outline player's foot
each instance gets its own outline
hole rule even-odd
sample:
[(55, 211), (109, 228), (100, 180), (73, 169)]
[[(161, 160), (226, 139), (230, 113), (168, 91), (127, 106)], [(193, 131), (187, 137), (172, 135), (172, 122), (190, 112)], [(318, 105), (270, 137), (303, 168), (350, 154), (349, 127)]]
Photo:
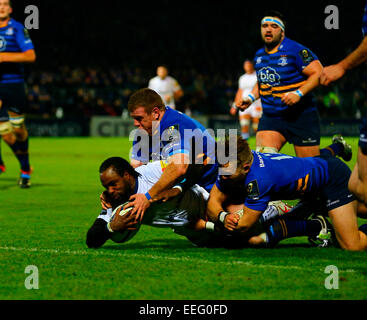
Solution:
[(0, 164), (0, 174), (5, 172), (6, 170), (5, 165), (4, 164)]
[(325, 217), (319, 215), (310, 220), (312, 220), (319, 221), (321, 225), (321, 229), (319, 233), (319, 234), (313, 237), (308, 237), (308, 240), (312, 246), (317, 247), (330, 247), (334, 245), (335, 241), (333, 235), (333, 230), (332, 226)]
[(288, 213), (292, 208), (293, 207), (284, 202), (280, 200), (276, 201), (272, 201), (268, 203), (269, 207), (271, 205), (275, 207), (277, 209), (279, 217), (280, 216), (282, 216)]
[(343, 160), (348, 162), (349, 161), (352, 159), (352, 148), (350, 144), (347, 144), (347, 143), (342, 136), (343, 135), (337, 134), (333, 136), (332, 141), (334, 143), (339, 143), (343, 145), (343, 151), (341, 155), (341, 156)]
[(21, 171), (21, 173), (20, 177), (18, 181), (19, 186), (24, 189), (26, 188), (30, 188), (31, 184), (30, 178), (31, 178), (30, 174), (32, 173), (30, 172)]

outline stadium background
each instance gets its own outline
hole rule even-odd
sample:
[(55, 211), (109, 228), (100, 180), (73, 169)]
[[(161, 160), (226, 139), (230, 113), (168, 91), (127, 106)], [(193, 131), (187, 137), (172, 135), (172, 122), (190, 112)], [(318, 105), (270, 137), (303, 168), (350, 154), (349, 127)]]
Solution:
[[(335, 63), (358, 45), (361, 40), (361, 23), (364, 1), (333, 1), (339, 8), (339, 30), (327, 30), (324, 25), (328, 1), (306, 2), (297, 6), (290, 1), (262, 2), (234, 1), (189, 1), (173, 3), (166, 0), (152, 2), (114, 1), (110, 0), (94, 5), (86, 1), (14, 1), (14, 18), (24, 22), (26, 16), (23, 12), (26, 5), (31, 4), (37, 5), (40, 11), (40, 30), (29, 30), (38, 54), (37, 64), (27, 67), (28, 98), (29, 106), (28, 125), (31, 135), (52, 136), (108, 135), (127, 135), (127, 131), (115, 128), (126, 128), (126, 122), (116, 121), (90, 126), (93, 116), (111, 116), (122, 119), (130, 93), (139, 88), (146, 87), (149, 79), (154, 76), (157, 65), (166, 63), (171, 75), (177, 79), (183, 88), (185, 95), (178, 103), (178, 109), (184, 111), (190, 110), (193, 115), (202, 119), (205, 125), (215, 128), (238, 125), (236, 119), (228, 115), (229, 106), (236, 92), (238, 78), (242, 73), (242, 63), (245, 58), (252, 58), (261, 45), (259, 22), (265, 9), (277, 9), (285, 14), (287, 22), (286, 35), (307, 46), (317, 54), (324, 66)], [(358, 119), (367, 111), (367, 68), (363, 66), (351, 72), (343, 80), (328, 88), (318, 88), (315, 94), (323, 121), (323, 135), (330, 135), (338, 131), (346, 135), (358, 135)], [(211, 115), (208, 119), (202, 115)]]

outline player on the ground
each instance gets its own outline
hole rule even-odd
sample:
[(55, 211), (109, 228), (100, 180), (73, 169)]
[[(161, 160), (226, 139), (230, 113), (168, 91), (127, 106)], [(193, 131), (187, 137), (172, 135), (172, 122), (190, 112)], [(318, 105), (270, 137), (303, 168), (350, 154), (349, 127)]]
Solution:
[[(209, 194), (199, 185), (195, 185), (167, 201), (166, 197), (162, 195), (163, 202), (156, 202), (146, 211), (150, 212), (144, 216), (142, 223), (148, 225), (156, 227), (170, 227), (178, 234), (185, 236), (196, 245), (201, 246), (216, 247), (220, 246), (229, 247), (244, 247), (250, 245), (258, 246), (270, 244), (270, 229), (277, 229), (277, 223), (273, 223), (269, 216), (274, 214), (269, 211), (261, 217), (265, 223), (254, 228), (251, 235), (245, 237), (241, 234), (228, 233), (224, 229), (214, 225), (214, 223), (206, 221), (206, 206)], [(99, 169), (101, 182), (106, 189), (100, 197), (103, 210), (87, 233), (87, 246), (93, 248), (97, 248), (103, 245), (116, 232), (126, 230), (133, 230), (138, 228), (135, 215), (131, 212), (119, 217), (117, 213), (112, 220), (113, 210), (129, 199), (131, 195), (139, 192), (144, 193), (159, 180), (165, 167), (162, 161), (151, 162), (134, 170), (127, 161), (119, 157), (112, 157), (103, 162)], [(305, 229), (298, 234), (284, 235), (276, 241), (292, 236), (308, 236), (315, 237), (321, 233), (327, 233), (327, 227), (324, 219), (320, 218), (304, 222)], [(273, 241), (272, 245), (277, 244)], [(170, 189), (168, 193), (174, 190)]]
[(171, 159), (161, 178), (147, 193), (134, 195), (131, 203), (127, 206), (134, 206), (133, 213), (137, 212), (140, 220), (143, 216), (145, 211), (150, 205), (150, 200), (155, 198), (163, 191), (171, 188), (178, 179), (186, 179), (185, 184), (190, 186), (197, 183), (209, 192), (216, 180), (218, 169), (215, 153), (215, 140), (199, 122), (178, 111), (166, 106), (157, 92), (148, 88), (137, 90), (129, 99), (128, 108), (130, 115), (134, 120), (134, 124), (138, 129), (134, 137), (131, 163), (134, 168), (152, 161)]
[[(247, 95), (251, 93), (254, 87), (257, 83), (257, 78), (253, 63), (251, 60), (245, 60), (243, 66), (245, 73), (239, 78), (238, 89), (236, 94), (235, 99), (230, 111), (231, 115), (236, 115), (237, 111), (237, 107), (236, 104), (240, 103)], [(250, 123), (252, 124), (252, 128), (255, 134), (256, 134), (258, 128), (258, 124), (261, 117), (262, 111), (260, 98), (253, 103), (244, 111), (239, 111), (239, 118), (241, 129), (241, 135), (243, 139), (247, 140), (250, 136)]]
[[(208, 216), (214, 222), (221, 221), (228, 230), (236, 230), (244, 233), (257, 222), (271, 200), (288, 199), (302, 199), (310, 202), (319, 199), (332, 221), (338, 243), (344, 249), (356, 251), (367, 250), (367, 223), (358, 229), (357, 218), (357, 202), (348, 189), (348, 181), (351, 173), (349, 168), (340, 160), (334, 157), (326, 149), (318, 157), (299, 158), (281, 154), (267, 154), (251, 151), (247, 142), (240, 138), (237, 141), (238, 161), (227, 163), (224, 167), (232, 170), (236, 167), (236, 173), (230, 176), (219, 176), (216, 184), (211, 191), (208, 206)], [(223, 204), (234, 183), (244, 185), (248, 192), (243, 196), (244, 204), (242, 217), (225, 211)], [(285, 233), (297, 232), (302, 226), (291, 222), (284, 224), (279, 224), (279, 230)], [(273, 237), (278, 238), (279, 234), (273, 233)]]
[(166, 106), (168, 106), (175, 110), (176, 107), (175, 101), (180, 99), (184, 94), (182, 89), (177, 80), (172, 77), (168, 75), (168, 68), (165, 66), (158, 66), (157, 71), (157, 76), (151, 79), (150, 80), (148, 86), (151, 89), (157, 92), (162, 98)]
[[(321, 77), (321, 84), (328, 85), (344, 76), (347, 71), (367, 61), (367, 0), (366, 3), (363, 19), (363, 40), (357, 48), (344, 59), (337, 64), (325, 67)], [(349, 181), (349, 190), (362, 202), (367, 205), (367, 115), (362, 120), (362, 124), (360, 134), (358, 154), (357, 161)]]
[[(0, 98), (2, 102), (2, 108), (8, 112), (11, 127), (4, 121), (0, 122), (0, 125), (7, 136), (7, 142), (16, 156), (20, 163), (21, 169), (19, 184), (21, 188), (28, 188), (31, 184), (30, 180), (31, 168), (29, 163), (28, 144), (28, 132), (24, 123), (26, 99), (25, 91), (24, 74), (22, 63), (34, 63), (36, 59), (34, 47), (27, 30), (22, 24), (10, 17), (12, 9), (10, 0), (0, 0)], [(6, 139), (3, 134), (4, 141)]]
[(261, 21), (261, 34), (265, 47), (259, 50), (256, 54), (254, 61), (258, 80), (258, 84), (251, 93), (236, 105), (243, 110), (260, 97), (263, 111), (256, 136), (257, 151), (276, 153), (280, 151), (286, 142), (293, 144), (297, 157), (307, 157), (319, 155), (320, 133), (319, 117), (315, 103), (312, 96), (311, 91), (319, 85), (319, 80), (322, 70), (322, 66), (316, 55), (309, 49), (285, 36), (285, 22), (281, 13), (274, 11), (269, 11)]

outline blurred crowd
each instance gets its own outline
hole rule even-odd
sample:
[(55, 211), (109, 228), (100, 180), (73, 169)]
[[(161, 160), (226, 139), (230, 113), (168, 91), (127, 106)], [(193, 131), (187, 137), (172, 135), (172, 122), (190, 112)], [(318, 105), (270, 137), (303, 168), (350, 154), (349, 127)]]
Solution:
[[(147, 87), (149, 79), (155, 76), (155, 69), (145, 69), (125, 65), (119, 68), (112, 68), (84, 67), (72, 68), (68, 66), (60, 66), (57, 71), (49, 71), (32, 69), (27, 76), (29, 115), (45, 118), (89, 118), (96, 115), (122, 116), (127, 117), (127, 101), (132, 92), (140, 88)], [(185, 94), (176, 104), (178, 110), (193, 114), (228, 114), (230, 106), (237, 90), (238, 78), (241, 74), (241, 69), (235, 74), (200, 73), (193, 68), (170, 70), (170, 75), (177, 79)], [(315, 94), (321, 117), (359, 119), (367, 110), (367, 67), (365, 66), (348, 73), (348, 75), (334, 85), (326, 88), (322, 87), (316, 89)]]

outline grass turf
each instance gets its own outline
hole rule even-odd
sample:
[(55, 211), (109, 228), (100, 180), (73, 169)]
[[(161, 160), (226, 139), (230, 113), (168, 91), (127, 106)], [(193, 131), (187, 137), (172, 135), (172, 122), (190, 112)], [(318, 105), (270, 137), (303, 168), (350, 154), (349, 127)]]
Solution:
[[(123, 138), (33, 138), (30, 142), (32, 165), (34, 169), (31, 189), (21, 190), (16, 184), (19, 172), (18, 164), (8, 147), (2, 142), (2, 154), (7, 166), (7, 173), (0, 175), (0, 266), (1, 270), (0, 299), (109, 299), (188, 300), (299, 299), (367, 299), (367, 252), (362, 253), (348, 252), (332, 248), (310, 248), (306, 238), (296, 238), (283, 241), (275, 249), (239, 249), (233, 250), (196, 248), (186, 239), (175, 234), (169, 229), (158, 229), (144, 225), (132, 240), (125, 244), (118, 244), (108, 241), (100, 250), (87, 249), (85, 243), (86, 232), (100, 211), (99, 195), (102, 190), (99, 181), (98, 166), (109, 156), (128, 156), (130, 147), (128, 140)], [(324, 285), (326, 277), (325, 268), (333, 264), (339, 268), (339, 290), (327, 290)], [(27, 290), (24, 285), (27, 275), (24, 269), (29, 265), (36, 265), (39, 271), (39, 290)], [(347, 138), (356, 154), (358, 138)], [(282, 152), (294, 155), (292, 146), (286, 145)], [(321, 145), (326, 146), (331, 138), (323, 138)], [(356, 160), (355, 154), (349, 165), (353, 166)], [(250, 144), (254, 148), (254, 139)]]

